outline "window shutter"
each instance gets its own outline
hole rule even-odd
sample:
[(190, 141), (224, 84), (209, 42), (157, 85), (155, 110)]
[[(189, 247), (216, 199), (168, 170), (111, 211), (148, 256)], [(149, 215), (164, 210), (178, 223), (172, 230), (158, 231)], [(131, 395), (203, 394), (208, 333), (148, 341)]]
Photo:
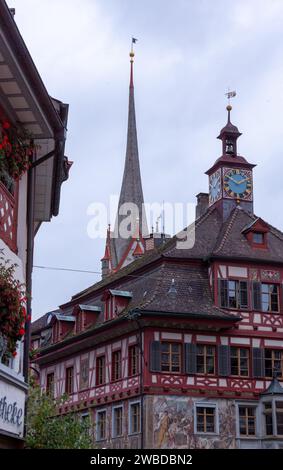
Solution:
[(225, 345), (219, 345), (218, 348), (218, 374), (221, 376), (229, 376), (231, 373), (230, 352), (230, 347)]
[(184, 345), (185, 349), (185, 373), (188, 374), (195, 374), (196, 372), (196, 344), (189, 343), (185, 343)]
[(260, 348), (254, 348), (252, 349), (253, 367), (253, 377), (264, 377), (264, 349)]
[(228, 280), (219, 279), (218, 282), (218, 305), (223, 308), (228, 308), (228, 303), (229, 305), (228, 298)]
[(261, 283), (257, 281), (255, 281), (252, 283), (253, 303), (253, 309), (256, 310), (260, 310), (262, 309), (261, 300)]
[(154, 341), (151, 343), (150, 354), (150, 368), (151, 372), (160, 372), (161, 370), (161, 343), (158, 341)]

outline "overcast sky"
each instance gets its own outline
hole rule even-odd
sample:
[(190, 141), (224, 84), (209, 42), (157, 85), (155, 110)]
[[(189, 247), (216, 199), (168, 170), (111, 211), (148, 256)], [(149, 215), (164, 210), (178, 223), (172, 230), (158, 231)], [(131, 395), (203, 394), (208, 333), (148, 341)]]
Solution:
[[(232, 121), (244, 135), (239, 139), (238, 151), (250, 161), (258, 165), (254, 172), (255, 212), (277, 228), (283, 229), (282, 201), (283, 197), (283, 118), (283, 0), (277, 0), (57, 0), (9, 0), (9, 6), (16, 8), (16, 21), (49, 93), (70, 105), (66, 154), (74, 162), (69, 179), (63, 186), (59, 216), (42, 226), (36, 238), (34, 264), (38, 265), (100, 271), (100, 260), (104, 251), (104, 240), (88, 238), (87, 228), (90, 218), (87, 214), (87, 208), (93, 201), (108, 204), (110, 194), (119, 194), (125, 155), (128, 97), (130, 40), (132, 36), (137, 38), (135, 65), (135, 93), (140, 159), (145, 200), (151, 202), (194, 202), (196, 193), (208, 190), (207, 176), (203, 174), (220, 155), (221, 143), (215, 138), (226, 122), (226, 100), (224, 95), (228, 88), (238, 91), (233, 103)], [(71, 296), (100, 279), (100, 275), (42, 270), (35, 268), (33, 278), (33, 319), (69, 300)]]

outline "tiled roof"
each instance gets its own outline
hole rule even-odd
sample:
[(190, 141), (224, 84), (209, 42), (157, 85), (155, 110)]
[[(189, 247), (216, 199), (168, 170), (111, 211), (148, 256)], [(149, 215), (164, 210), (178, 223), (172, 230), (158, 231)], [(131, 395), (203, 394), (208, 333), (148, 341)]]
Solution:
[[(233, 316), (214, 306), (209, 285), (207, 265), (203, 262), (212, 257), (225, 257), (233, 259), (251, 259), (263, 262), (276, 262), (283, 263), (283, 233), (267, 224), (269, 229), (267, 236), (268, 249), (252, 248), (242, 230), (257, 220), (257, 216), (248, 213), (240, 207), (236, 207), (223, 225), (218, 209), (211, 208), (191, 226), (187, 229), (190, 234), (195, 228), (195, 243), (192, 248), (179, 249), (176, 245), (178, 240), (175, 236), (159, 248), (151, 251), (124, 268), (72, 297), (72, 303), (90, 303), (94, 305), (102, 306), (101, 297), (104, 289), (126, 290), (132, 292), (132, 298), (129, 302), (128, 310), (137, 309), (146, 312), (172, 312), (193, 315), (201, 315), (228, 319)], [(175, 297), (168, 294), (173, 278), (177, 293)], [(101, 324), (103, 315), (98, 318), (97, 325)], [(69, 307), (69, 303), (61, 307), (63, 311)], [(178, 258), (183, 263), (178, 262)]]
[(63, 312), (59, 309), (55, 310), (50, 312), (48, 312), (33, 322), (32, 321), (31, 328), (31, 333), (33, 334), (42, 330), (47, 326), (47, 320), (48, 316), (52, 313), (61, 313)]
[(258, 217), (245, 211), (239, 207), (236, 207), (220, 231), (218, 239), (212, 254), (216, 256), (223, 256), (233, 258), (247, 258), (267, 262), (276, 262), (283, 263), (283, 233), (268, 224), (269, 231), (267, 234), (267, 249), (257, 248), (251, 246), (242, 230), (258, 219)]

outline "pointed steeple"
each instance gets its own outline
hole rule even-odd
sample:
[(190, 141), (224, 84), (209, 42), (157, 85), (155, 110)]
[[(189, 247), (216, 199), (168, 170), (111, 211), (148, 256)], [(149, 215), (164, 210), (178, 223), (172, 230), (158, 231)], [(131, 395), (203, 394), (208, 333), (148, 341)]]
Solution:
[[(126, 224), (127, 228), (131, 230), (132, 234), (136, 233), (137, 227), (137, 218), (138, 220), (140, 234), (147, 235), (147, 227), (143, 205), (144, 202), (139, 160), (138, 145), (135, 110), (134, 89), (134, 53), (132, 48), (130, 55), (130, 74), (129, 97), (128, 120), (127, 143), (124, 171), (115, 225), (115, 236), (114, 241), (117, 260), (117, 267), (124, 256), (132, 236), (124, 237), (122, 231), (124, 225)], [(136, 212), (131, 214), (129, 219), (128, 213), (125, 209), (125, 205), (130, 203), (135, 204), (137, 208)], [(129, 223), (123, 223), (126, 218)]]
[[(134, 57), (133, 44), (137, 41), (133, 37), (130, 55), (130, 72), (129, 95), (128, 123), (126, 153), (123, 178), (115, 224), (114, 232), (109, 232), (110, 241), (107, 236), (105, 256), (102, 260), (102, 270), (105, 275), (110, 274), (115, 271), (135, 260), (137, 254), (137, 250), (142, 252), (142, 248), (145, 244), (144, 237), (148, 232), (144, 206), (144, 202), (141, 177), (139, 159), (135, 109), (134, 90)], [(131, 204), (131, 213), (128, 212), (127, 204)], [(137, 238), (139, 241), (139, 247), (134, 250), (134, 246), (137, 246)], [(136, 210), (132, 210), (135, 206)]]

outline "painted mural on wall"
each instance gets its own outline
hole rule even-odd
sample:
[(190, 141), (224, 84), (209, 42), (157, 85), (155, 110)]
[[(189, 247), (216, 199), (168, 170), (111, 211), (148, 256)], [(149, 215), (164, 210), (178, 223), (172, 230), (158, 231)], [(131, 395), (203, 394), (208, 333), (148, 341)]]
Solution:
[[(217, 400), (219, 427), (219, 434), (215, 435), (199, 435), (194, 432), (194, 402), (200, 404), (202, 400), (191, 398), (172, 396), (170, 397), (157, 397), (153, 399), (153, 427), (153, 448), (198, 448), (202, 449), (215, 448), (235, 448), (236, 444), (235, 437), (236, 433), (235, 422), (235, 407), (233, 402), (226, 400)], [(208, 403), (215, 403), (215, 401), (211, 401), (206, 398), (203, 402)]]

